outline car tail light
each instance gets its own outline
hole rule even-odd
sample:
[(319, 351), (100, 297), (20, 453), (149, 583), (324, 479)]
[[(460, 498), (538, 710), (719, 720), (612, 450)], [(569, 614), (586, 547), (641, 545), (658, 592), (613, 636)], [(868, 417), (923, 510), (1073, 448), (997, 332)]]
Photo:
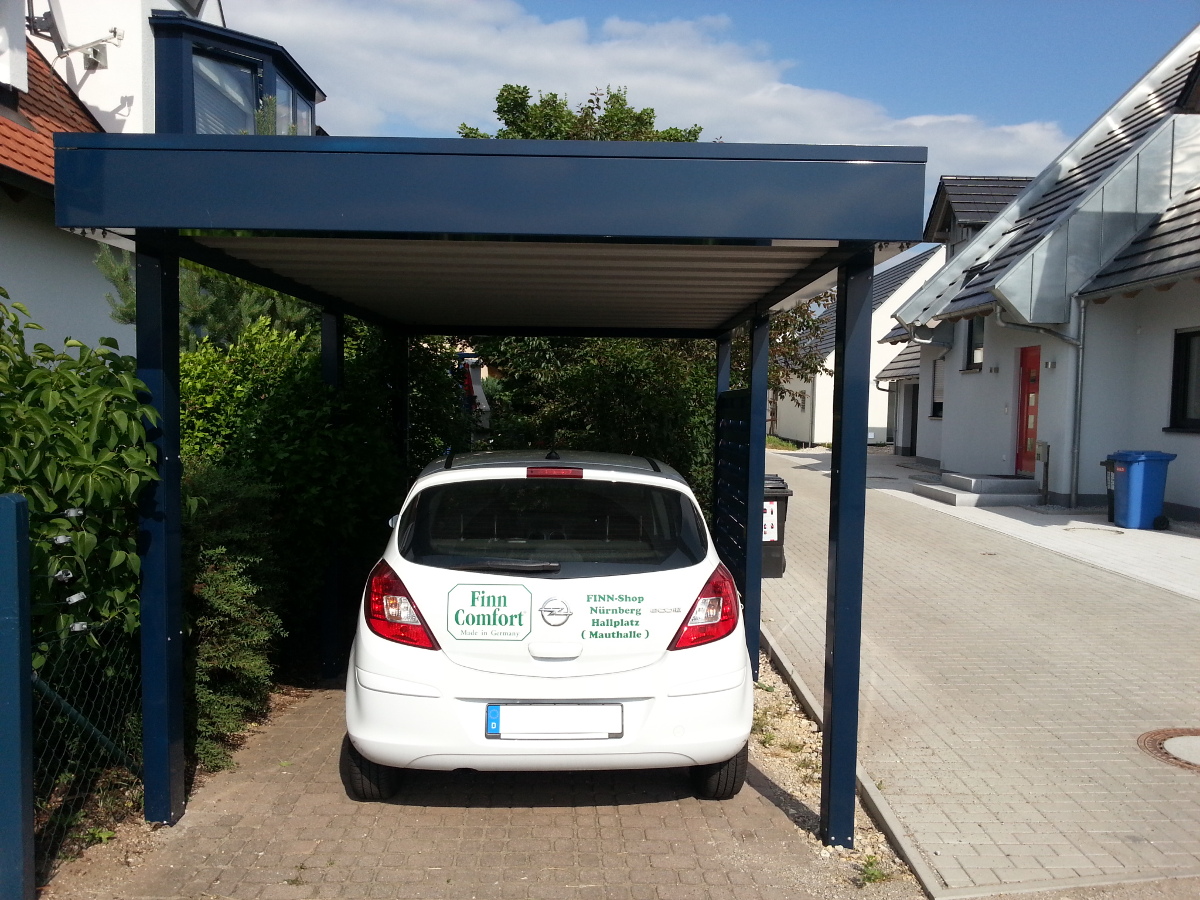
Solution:
[(573, 467), (527, 467), (527, 478), (582, 478), (582, 469)]
[(713, 642), (731, 634), (737, 625), (740, 605), (735, 583), (731, 574), (723, 564), (719, 564), (702, 589), (688, 616), (684, 621), (668, 649), (672, 650), (685, 649)]
[(388, 640), (415, 647), (438, 650), (440, 646), (425, 623), (417, 607), (402, 581), (386, 561), (381, 560), (372, 571), (368, 581), (365, 604), (365, 617), (368, 626), (373, 633)]

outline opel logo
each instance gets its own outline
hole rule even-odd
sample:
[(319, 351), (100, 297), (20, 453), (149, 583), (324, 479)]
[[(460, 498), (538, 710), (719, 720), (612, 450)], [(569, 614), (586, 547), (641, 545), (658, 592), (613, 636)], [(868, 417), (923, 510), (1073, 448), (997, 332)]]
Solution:
[(564, 601), (554, 598), (547, 598), (538, 610), (543, 619), (548, 625), (556, 627), (565, 624), (572, 614), (568, 606)]

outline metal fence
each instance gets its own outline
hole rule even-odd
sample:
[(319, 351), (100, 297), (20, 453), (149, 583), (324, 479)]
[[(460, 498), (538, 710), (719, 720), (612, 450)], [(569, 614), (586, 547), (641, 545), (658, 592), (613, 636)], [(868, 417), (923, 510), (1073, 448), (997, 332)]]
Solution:
[[(140, 665), (137, 635), (128, 633), (116, 622), (96, 627), (81, 624), (62, 633), (32, 634), (31, 629), (28, 510), (23, 497), (11, 494), (0, 496), (0, 742), (0, 897), (33, 898), (35, 883), (47, 881), (61, 861), (88, 845), (109, 839), (117, 822), (141, 809), (140, 754)], [(67, 606), (67, 592), (79, 586), (63, 584), (62, 605)]]
[[(71, 634), (63, 640), (50, 642), (43, 665), (32, 674), (36, 870), (40, 882), (48, 880), (60, 860), (90, 844), (107, 840), (120, 820), (141, 809), (140, 756), (140, 667), (136, 635), (128, 635), (116, 622), (101, 628)], [(34, 635), (34, 643), (40, 647), (45, 641)]]

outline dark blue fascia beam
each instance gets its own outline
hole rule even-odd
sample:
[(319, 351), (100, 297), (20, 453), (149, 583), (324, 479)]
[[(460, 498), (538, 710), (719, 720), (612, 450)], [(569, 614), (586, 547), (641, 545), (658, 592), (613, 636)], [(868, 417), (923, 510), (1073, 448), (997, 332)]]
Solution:
[(731, 239), (920, 240), (925, 149), (607, 142), (480, 141), (439, 139), (352, 139), (193, 135), (57, 135), (56, 217), (60, 227), (82, 227), (571, 236), (723, 240)]

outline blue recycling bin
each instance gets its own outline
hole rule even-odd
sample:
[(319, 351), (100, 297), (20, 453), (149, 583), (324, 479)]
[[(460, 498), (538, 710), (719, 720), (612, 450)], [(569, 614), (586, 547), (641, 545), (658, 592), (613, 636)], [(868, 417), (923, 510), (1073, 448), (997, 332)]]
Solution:
[(1115, 523), (1118, 527), (1135, 529), (1166, 528), (1168, 523), (1162, 514), (1168, 465), (1177, 455), (1156, 451), (1119, 451), (1108, 456), (1113, 462), (1115, 481)]

